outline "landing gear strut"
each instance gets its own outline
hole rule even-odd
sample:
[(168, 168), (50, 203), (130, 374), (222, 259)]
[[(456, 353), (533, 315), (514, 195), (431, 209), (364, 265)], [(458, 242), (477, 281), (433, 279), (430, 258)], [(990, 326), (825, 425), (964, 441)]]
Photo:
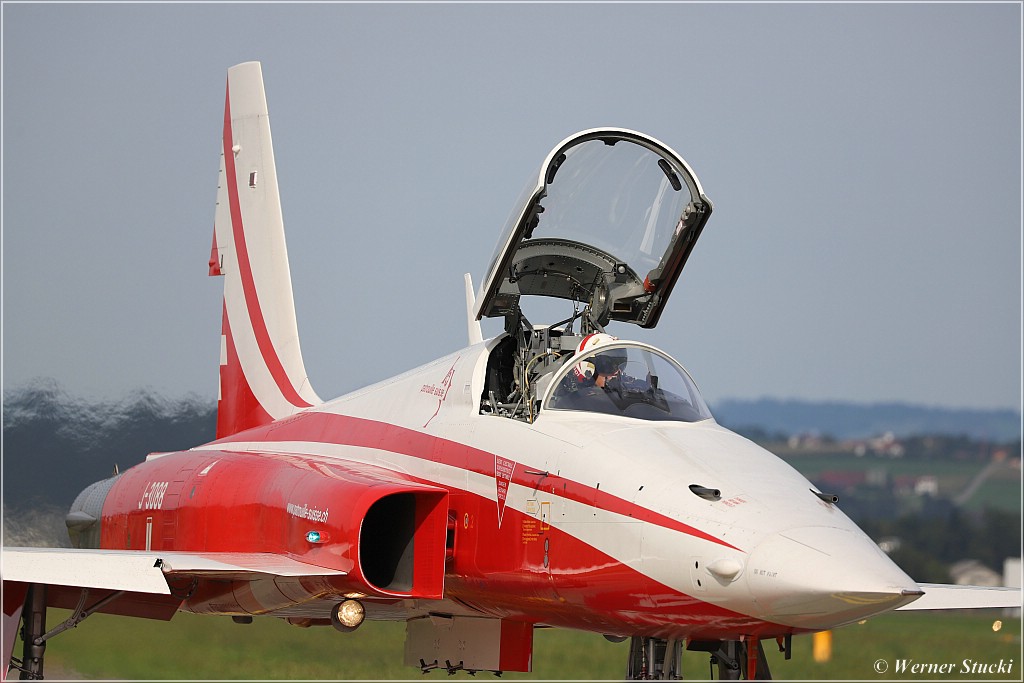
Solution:
[(722, 641), (717, 650), (711, 652), (710, 664), (713, 669), (717, 663), (718, 671), (718, 679), (723, 680), (768, 680), (772, 679), (762, 644), (757, 640), (742, 641)]
[[(717, 666), (717, 680), (771, 680), (771, 674), (761, 641), (754, 639), (742, 641), (689, 641), (686, 645), (686, 650), (710, 653), (711, 678), (715, 677)], [(631, 640), (627, 672), (627, 680), (679, 680), (683, 678), (681, 665), (683, 641), (633, 636)]]
[(43, 657), (47, 641), (58, 634), (75, 627), (85, 619), (123, 595), (125, 591), (115, 591), (86, 608), (90, 590), (86, 588), (81, 589), (78, 604), (69, 618), (47, 632), (46, 625), (47, 597), (45, 584), (29, 584), (22, 614), (22, 623), (21, 636), (24, 644), (22, 660), (19, 662), (12, 657), (9, 668), (20, 670), (20, 680), (43, 680)]
[(24, 644), (20, 680), (43, 680), (43, 659), (46, 643), (42, 637), (46, 630), (46, 585), (33, 584), (29, 586), (23, 613), (23, 624), (22, 637)]
[(634, 636), (630, 640), (630, 649), (627, 673), (627, 680), (682, 680), (681, 664), (682, 646), (682, 641)]

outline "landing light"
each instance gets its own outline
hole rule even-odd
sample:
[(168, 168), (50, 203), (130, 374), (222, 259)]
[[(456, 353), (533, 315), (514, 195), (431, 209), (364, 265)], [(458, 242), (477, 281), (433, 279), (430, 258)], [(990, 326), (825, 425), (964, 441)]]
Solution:
[(349, 632), (355, 630), (363, 621), (365, 617), (365, 609), (360, 601), (352, 599), (348, 599), (333, 607), (331, 614), (331, 622), (333, 627), (342, 632)]
[(992, 629), (994, 632), (998, 632), (1002, 627), (1002, 621), (1000, 620), (995, 620), (992, 625)]

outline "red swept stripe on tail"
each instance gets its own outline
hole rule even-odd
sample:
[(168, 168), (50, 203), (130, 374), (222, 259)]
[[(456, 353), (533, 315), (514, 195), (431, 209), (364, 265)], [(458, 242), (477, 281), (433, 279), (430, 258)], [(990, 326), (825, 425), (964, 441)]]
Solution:
[(259, 426), (321, 403), (309, 384), (300, 350), (274, 159), (260, 64), (252, 61), (229, 69), (225, 103), (220, 176), (214, 234), (209, 263), (209, 274), (225, 277), (217, 438), (221, 438), (255, 426)]
[(218, 403), (216, 439), (227, 437), (253, 427), (267, 424), (274, 421), (253, 394), (244, 375), (232, 338), (229, 321), (225, 310), (223, 317), (220, 375), (220, 393)]

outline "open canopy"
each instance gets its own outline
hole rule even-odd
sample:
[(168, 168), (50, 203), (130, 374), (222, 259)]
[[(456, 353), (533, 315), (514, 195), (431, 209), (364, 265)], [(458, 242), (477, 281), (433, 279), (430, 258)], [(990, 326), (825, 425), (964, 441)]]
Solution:
[(629, 322), (648, 328), (654, 327), (677, 279), (713, 208), (688, 164), (668, 147), (647, 135), (623, 129), (606, 128), (583, 131), (563, 141), (548, 155), (535, 178), (528, 183), (499, 240), (491, 265), (477, 296), (476, 318), (512, 315), (521, 311), (521, 299), (528, 296), (555, 297), (585, 304), (593, 321), (603, 326), (610, 320)]

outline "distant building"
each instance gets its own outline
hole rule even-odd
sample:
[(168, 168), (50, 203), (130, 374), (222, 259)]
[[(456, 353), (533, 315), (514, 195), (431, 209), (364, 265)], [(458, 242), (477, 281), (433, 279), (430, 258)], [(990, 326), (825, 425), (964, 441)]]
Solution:
[(889, 484), (889, 475), (888, 470), (884, 467), (875, 467), (867, 471), (866, 478), (866, 483), (869, 485), (879, 487), (887, 487)]
[(991, 586), (990, 587), (1003, 585), (1003, 578), (1000, 574), (984, 565), (980, 561), (973, 559), (966, 559), (952, 564), (949, 571), (952, 582), (958, 585)]
[(854, 441), (849, 441), (844, 444), (847, 448), (852, 450), (856, 456), (862, 457), (870, 452), (878, 457), (899, 458), (903, 457), (906, 451), (905, 447), (895, 436), (892, 432), (888, 432), (881, 436), (866, 440)]
[(818, 450), (824, 445), (824, 441), (820, 434), (813, 433), (804, 433), (791, 435), (787, 441), (789, 448), (795, 450)]
[(813, 480), (818, 484), (825, 488), (847, 491), (851, 490), (865, 482), (866, 478), (864, 473), (860, 472), (836, 470), (824, 470)]
[(892, 432), (888, 432), (881, 437), (871, 440), (870, 444), (873, 451), (879, 455), (892, 458), (901, 458), (905, 453), (905, 448), (896, 438)]
[[(1003, 585), (1010, 587), (1020, 588), (1022, 584), (1022, 562), (1020, 557), (1015, 558), (1007, 558), (1004, 560), (1003, 577)], [(1022, 611), (1020, 607), (1009, 608), (1004, 611), (1006, 616), (1011, 617), (1020, 618)]]
[(936, 497), (938, 496), (938, 485), (937, 478), (932, 475), (926, 475), (918, 478), (914, 485), (914, 493), (919, 496), (928, 495)]

